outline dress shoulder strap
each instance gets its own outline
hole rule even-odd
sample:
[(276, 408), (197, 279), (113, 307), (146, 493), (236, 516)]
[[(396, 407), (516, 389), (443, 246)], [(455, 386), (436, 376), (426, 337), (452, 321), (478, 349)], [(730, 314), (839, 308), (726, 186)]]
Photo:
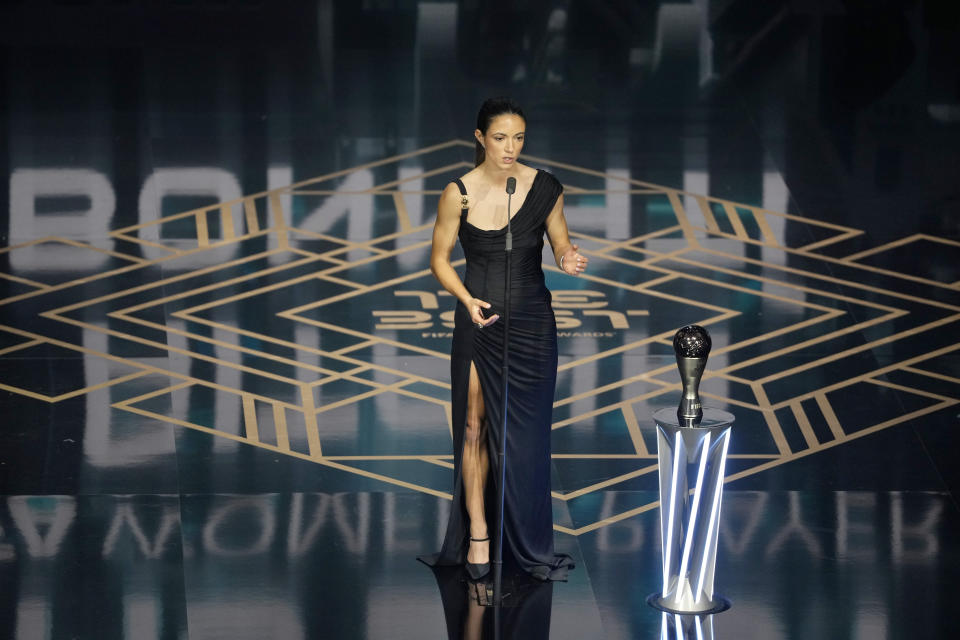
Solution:
[(454, 182), (457, 186), (462, 196), (461, 201), (461, 216), (466, 215), (468, 208), (469, 201), (467, 191), (465, 186), (462, 182), (460, 178), (456, 178)]

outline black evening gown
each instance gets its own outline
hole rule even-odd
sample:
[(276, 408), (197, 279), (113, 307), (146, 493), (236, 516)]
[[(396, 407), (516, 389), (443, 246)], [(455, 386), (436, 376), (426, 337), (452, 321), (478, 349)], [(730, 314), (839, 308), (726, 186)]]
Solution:
[[(548, 172), (539, 169), (526, 198), (512, 218), (513, 245), (511, 271), (510, 363), (505, 456), (504, 562), (513, 562), (538, 580), (564, 580), (573, 565), (568, 555), (554, 555), (552, 513), (550, 439), (557, 366), (557, 336), (555, 319), (541, 264), (546, 220), (563, 189), (558, 180)], [(502, 364), (504, 324), (501, 320), (481, 330), (472, 323), (467, 308), (457, 303), (451, 357), (452, 406), (455, 482), (451, 514), (440, 553), (420, 559), (432, 566), (463, 564), (466, 558), (469, 519), (465, 507), (461, 474), (470, 364), (475, 363), (485, 403), (487, 443), (490, 465), (485, 504), (491, 547), (491, 559), (495, 558), (497, 493), (501, 475), (497, 457), (502, 425)], [(502, 314), (504, 301), (506, 229), (482, 230), (468, 223), (466, 208), (461, 213), (459, 239), (466, 258), (465, 286), (472, 295), (493, 305), (484, 315)], [(456, 181), (462, 193), (466, 192), (461, 180)]]

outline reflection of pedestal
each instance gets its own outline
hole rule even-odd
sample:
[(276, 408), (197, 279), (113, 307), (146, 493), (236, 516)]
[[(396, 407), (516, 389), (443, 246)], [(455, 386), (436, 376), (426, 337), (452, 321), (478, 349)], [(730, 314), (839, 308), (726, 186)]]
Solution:
[(714, 633), (712, 615), (671, 614), (663, 611), (661, 625), (661, 638), (667, 638), (671, 640), (714, 640)]
[(720, 612), (730, 607), (729, 601), (713, 592), (715, 562), (725, 463), (734, 415), (714, 409), (706, 409), (699, 427), (679, 427), (676, 411), (662, 409), (653, 415), (657, 425), (663, 565), (663, 581), (662, 592), (649, 596), (648, 603), (661, 610), (676, 613), (703, 614)]

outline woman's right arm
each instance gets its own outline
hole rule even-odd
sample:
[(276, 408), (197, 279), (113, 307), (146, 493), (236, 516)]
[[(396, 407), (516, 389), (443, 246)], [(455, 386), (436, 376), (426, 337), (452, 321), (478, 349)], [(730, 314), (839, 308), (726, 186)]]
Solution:
[(430, 265), (432, 272), (442, 286), (462, 303), (469, 311), (473, 324), (482, 323), (486, 326), (496, 322), (498, 314), (486, 319), (481, 310), (490, 308), (490, 303), (474, 298), (464, 285), (450, 261), (450, 256), (455, 245), (460, 223), (461, 197), (455, 185), (450, 183), (441, 194), (433, 235)]

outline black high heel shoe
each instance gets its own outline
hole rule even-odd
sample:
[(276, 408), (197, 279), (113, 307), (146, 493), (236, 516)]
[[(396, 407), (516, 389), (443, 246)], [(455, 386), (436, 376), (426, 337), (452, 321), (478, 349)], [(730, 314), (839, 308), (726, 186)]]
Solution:
[[(465, 566), (468, 574), (472, 580), (476, 581), (482, 579), (489, 573), (490, 567), (490, 563), (475, 563), (465, 562)], [(489, 536), (481, 539), (470, 537), (470, 541), (480, 542), (489, 541)]]

